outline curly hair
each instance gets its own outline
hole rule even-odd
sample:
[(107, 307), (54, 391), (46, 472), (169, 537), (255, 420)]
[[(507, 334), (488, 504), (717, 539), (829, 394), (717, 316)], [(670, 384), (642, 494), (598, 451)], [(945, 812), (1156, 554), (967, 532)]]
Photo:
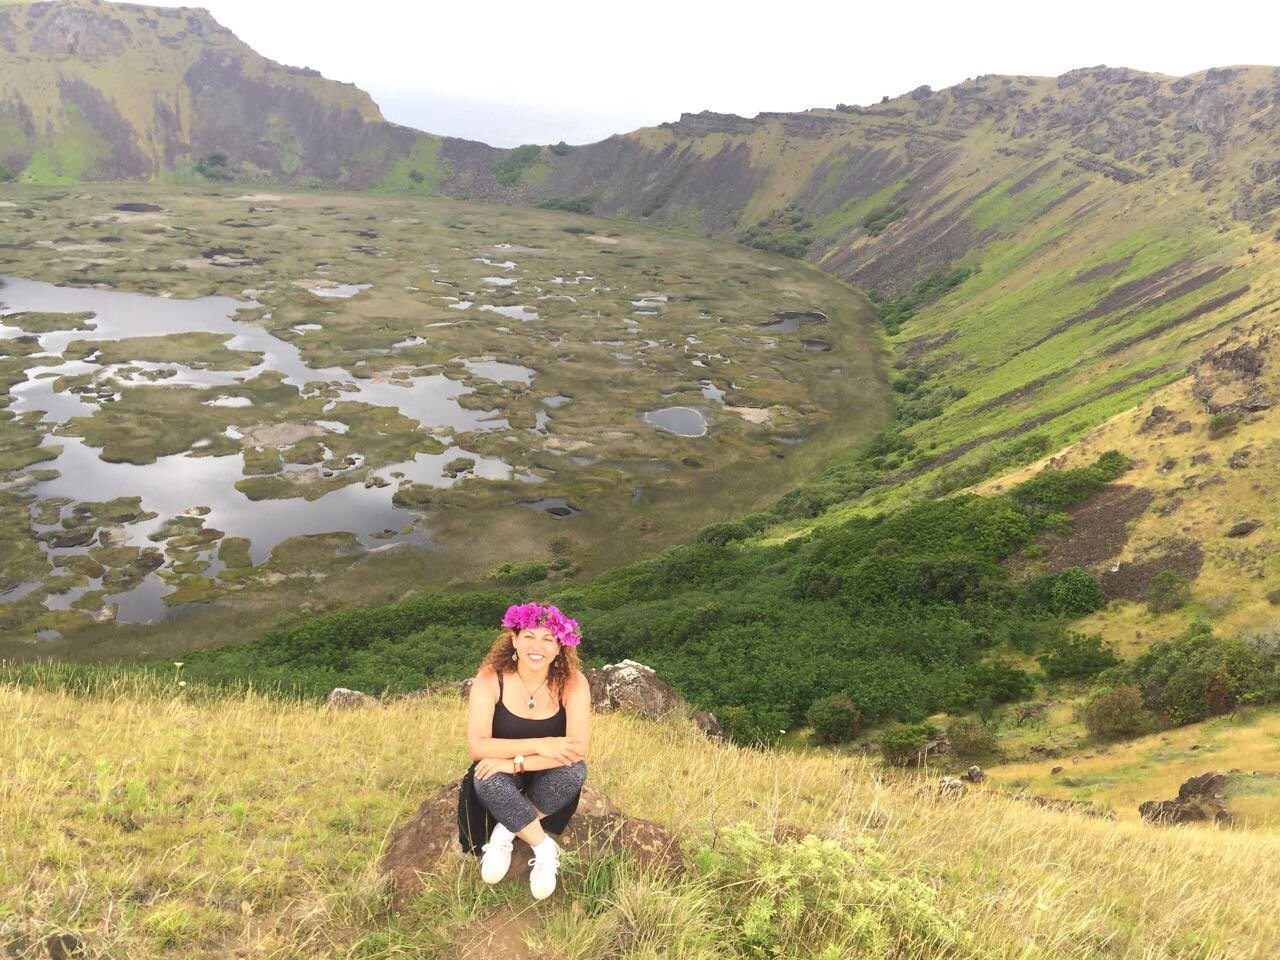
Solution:
[[(549, 688), (559, 700), (571, 677), (580, 670), (580, 660), (575, 647), (561, 645), (557, 656), (550, 664), (547, 682)], [(514, 640), (518, 632), (513, 630), (504, 630), (495, 641), (482, 662), (480, 669), (491, 668), (497, 673), (507, 674), (516, 671), (516, 661), (512, 659), (515, 652)]]

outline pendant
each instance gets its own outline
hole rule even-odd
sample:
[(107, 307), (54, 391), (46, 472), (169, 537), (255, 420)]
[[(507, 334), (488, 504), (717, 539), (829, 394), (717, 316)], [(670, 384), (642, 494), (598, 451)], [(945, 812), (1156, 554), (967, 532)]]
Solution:
[(531, 710), (535, 709), (536, 705), (535, 701), (531, 696), (527, 703), (527, 709)]

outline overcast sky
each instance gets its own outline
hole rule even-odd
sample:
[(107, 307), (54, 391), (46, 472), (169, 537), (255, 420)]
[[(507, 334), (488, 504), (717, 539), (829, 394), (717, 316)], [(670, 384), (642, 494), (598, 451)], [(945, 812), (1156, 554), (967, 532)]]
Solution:
[(382, 0), (205, 0), (215, 17), (263, 55), (286, 64), (315, 67), (328, 77), (355, 83), (370, 92), (391, 120), (434, 132), (509, 146), (527, 142), (587, 142), (706, 109), (743, 115), (848, 103), (868, 104), (927, 83), (937, 89), (986, 73), (1054, 76), (1077, 67), (1104, 64), (1181, 75), (1220, 65), (1280, 63), (1280, 5), (1224, 0), (1213, 3), (1078, 0), (1049, 4), (988, 0), (861, 3), (802, 0), (769, 3), (650, 0), (640, 3), (533, 0), (442, 3)]

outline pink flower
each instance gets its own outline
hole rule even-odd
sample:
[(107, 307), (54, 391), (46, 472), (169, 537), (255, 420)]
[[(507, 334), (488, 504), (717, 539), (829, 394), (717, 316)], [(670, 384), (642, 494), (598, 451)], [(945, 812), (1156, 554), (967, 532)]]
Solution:
[(562, 646), (577, 646), (581, 641), (577, 621), (566, 617), (555, 605), (530, 604), (514, 605), (508, 608), (502, 619), (502, 626), (507, 629), (518, 630), (544, 626), (550, 630)]

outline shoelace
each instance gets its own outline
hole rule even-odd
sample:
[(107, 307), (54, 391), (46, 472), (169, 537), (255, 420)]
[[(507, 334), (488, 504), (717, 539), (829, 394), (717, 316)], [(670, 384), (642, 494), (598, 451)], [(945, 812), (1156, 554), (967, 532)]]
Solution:
[[(558, 859), (558, 854), (554, 854), (545, 861), (542, 862), (549, 862), (555, 869), (558, 873), (558, 868), (559, 864)], [(539, 863), (538, 857), (534, 857), (528, 861), (528, 864), (531, 868)]]

